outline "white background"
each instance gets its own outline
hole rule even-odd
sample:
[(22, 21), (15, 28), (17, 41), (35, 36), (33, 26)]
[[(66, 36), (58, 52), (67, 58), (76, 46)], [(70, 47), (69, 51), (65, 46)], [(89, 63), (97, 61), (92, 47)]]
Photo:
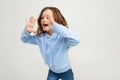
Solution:
[[(37, 18), (42, 8), (46, 6), (54, 6), (60, 9), (60, 10), (68, 22), (69, 24), (70, 29), (76, 32), (77, 32), (81, 39), (81, 40), (80, 44), (70, 49), (70, 58), (75, 77), (75, 80), (120, 80), (120, 0), (0, 0), (0, 80), (46, 80), (48, 68), (44, 63), (44, 62), (40, 54), (38, 46), (22, 43), (20, 40), (21, 33), (25, 26), (25, 20), (26, 16), (27, 18), (32, 15), (36, 17)], [(37, 28), (37, 23), (36, 26)]]

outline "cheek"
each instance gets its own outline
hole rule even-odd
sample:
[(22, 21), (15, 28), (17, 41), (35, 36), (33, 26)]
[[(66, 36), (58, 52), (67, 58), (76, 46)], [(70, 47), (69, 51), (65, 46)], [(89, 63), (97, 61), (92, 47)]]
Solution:
[(40, 23), (42, 24), (43, 21), (41, 19)]

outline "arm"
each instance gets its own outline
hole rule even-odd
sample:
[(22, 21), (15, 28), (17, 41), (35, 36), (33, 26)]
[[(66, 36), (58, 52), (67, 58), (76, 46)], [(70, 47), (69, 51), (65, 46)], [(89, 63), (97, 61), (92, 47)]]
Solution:
[(76, 45), (80, 42), (80, 39), (78, 35), (74, 32), (64, 26), (59, 24), (55, 22), (53, 24), (53, 28), (52, 28), (54, 32), (55, 32), (62, 36), (63, 37), (65, 37), (65, 42), (68, 48)]
[(21, 39), (24, 43), (37, 44), (38, 40), (37, 35), (35, 35), (33, 36), (29, 34), (32, 32), (36, 33), (36, 29), (35, 31), (33, 28), (35, 24), (36, 18), (35, 20), (34, 16), (31, 16), (28, 22), (26, 18), (26, 26), (22, 33), (21, 38)]
[(38, 40), (37, 35), (32, 36), (34, 35), (30, 35), (30, 33), (25, 29), (24, 29), (21, 36), (21, 41), (25, 43), (36, 44), (37, 44)]

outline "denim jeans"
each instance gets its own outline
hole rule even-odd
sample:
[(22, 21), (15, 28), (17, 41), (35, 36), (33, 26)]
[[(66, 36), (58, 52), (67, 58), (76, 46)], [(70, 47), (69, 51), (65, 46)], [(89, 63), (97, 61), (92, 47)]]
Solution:
[(60, 80), (58, 79), (65, 80), (74, 80), (74, 76), (72, 70), (73, 69), (69, 69), (68, 71), (61, 73), (54, 73), (53, 71), (49, 70), (47, 80)]

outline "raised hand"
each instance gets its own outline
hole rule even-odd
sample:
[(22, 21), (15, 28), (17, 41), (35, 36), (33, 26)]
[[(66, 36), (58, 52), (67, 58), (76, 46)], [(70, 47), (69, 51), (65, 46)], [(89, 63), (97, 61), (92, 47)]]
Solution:
[(37, 31), (33, 29), (33, 28), (35, 24), (36, 20), (34, 16), (30, 16), (29, 22), (26, 18), (26, 29), (28, 32), (32, 32), (36, 33)]
[(47, 16), (49, 21), (52, 26), (54, 22), (55, 22), (53, 18), (48, 15)]

